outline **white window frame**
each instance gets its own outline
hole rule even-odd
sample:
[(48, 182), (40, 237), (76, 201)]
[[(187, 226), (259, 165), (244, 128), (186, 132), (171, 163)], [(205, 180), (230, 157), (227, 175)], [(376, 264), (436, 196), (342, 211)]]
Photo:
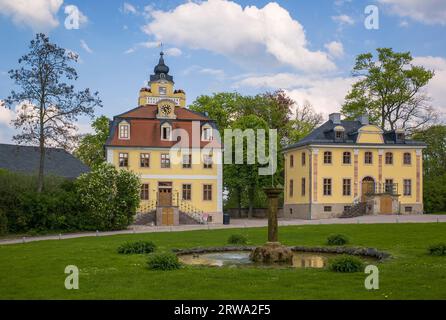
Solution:
[[(172, 139), (172, 127), (171, 125), (167, 123), (163, 123), (161, 126), (161, 140), (164, 141), (171, 141)], [(169, 130), (168, 135), (169, 135), (166, 139), (164, 136), (164, 128), (168, 128)]]
[[(208, 125), (204, 125), (202, 128), (202, 132), (201, 139), (203, 141), (211, 141), (213, 138), (213, 132), (212, 127)], [(208, 129), (209, 135), (206, 139), (205, 134), (205, 133)]]
[[(119, 140), (129, 140), (130, 138), (130, 124), (126, 121), (124, 121), (120, 123), (119, 122), (118, 135)], [(123, 127), (127, 127), (127, 137), (124, 137), (123, 134)]]

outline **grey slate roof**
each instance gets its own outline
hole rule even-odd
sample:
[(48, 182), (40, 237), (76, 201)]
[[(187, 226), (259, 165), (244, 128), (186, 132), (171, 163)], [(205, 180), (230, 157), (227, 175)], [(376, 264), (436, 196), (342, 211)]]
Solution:
[[(30, 146), (24, 146), (5, 144), (0, 144), (0, 169), (5, 169), (10, 171), (31, 174), (37, 174), (39, 165), (40, 156), (38, 147)], [(73, 179), (82, 174), (90, 171), (89, 167), (84, 164), (79, 160), (65, 150), (57, 148), (46, 148), (45, 159), (45, 164), (44, 171), (45, 175), (53, 175)]]
[[(332, 120), (329, 120), (315, 129), (309, 134), (296, 143), (286, 146), (284, 150), (292, 149), (307, 145), (318, 144), (326, 144), (341, 145), (356, 144), (356, 140), (358, 135), (358, 131), (363, 125), (360, 121), (352, 120), (341, 120), (340, 126), (344, 127), (345, 137), (344, 141), (340, 142), (334, 139), (334, 129), (337, 125), (332, 122)], [(395, 143), (395, 131), (389, 131), (384, 133), (384, 142), (388, 145), (397, 145), (426, 146), (424, 142), (405, 139), (403, 142)]]

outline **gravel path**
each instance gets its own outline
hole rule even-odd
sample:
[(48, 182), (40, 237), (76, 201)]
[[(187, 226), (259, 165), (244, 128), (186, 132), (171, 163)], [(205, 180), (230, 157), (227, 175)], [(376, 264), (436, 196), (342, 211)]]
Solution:
[[(23, 243), (46, 240), (58, 240), (85, 237), (118, 235), (119, 234), (137, 234), (142, 233), (182, 231), (226, 229), (233, 228), (239, 228), (262, 227), (267, 226), (267, 219), (231, 219), (231, 225), (214, 224), (208, 225), (190, 225), (168, 226), (132, 226), (127, 230), (103, 232), (93, 232), (75, 233), (56, 235), (41, 236), (17, 238), (0, 239), (0, 245)], [(279, 219), (279, 226), (306, 225), (351, 224), (401, 223), (418, 223), (441, 222), (446, 222), (446, 215), (380, 215), (378, 216), (363, 216), (356, 218), (351, 218), (343, 219), (335, 218), (319, 220), (304, 220), (292, 219), (294, 220)]]

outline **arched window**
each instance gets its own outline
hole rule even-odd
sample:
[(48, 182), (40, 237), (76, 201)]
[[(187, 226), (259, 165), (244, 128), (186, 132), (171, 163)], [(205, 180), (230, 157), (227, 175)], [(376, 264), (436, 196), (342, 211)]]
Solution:
[(119, 125), (119, 139), (130, 139), (130, 125), (128, 122), (124, 121), (122, 121)]
[(168, 123), (163, 123), (161, 127), (161, 140), (168, 141), (172, 140), (171, 139), (172, 130), (171, 129), (171, 125)]
[(345, 135), (345, 129), (341, 126), (337, 126), (334, 128), (335, 136), (335, 141), (340, 142), (344, 141)]
[(202, 128), (202, 141), (208, 141), (212, 140), (212, 127), (209, 125), (204, 125)]

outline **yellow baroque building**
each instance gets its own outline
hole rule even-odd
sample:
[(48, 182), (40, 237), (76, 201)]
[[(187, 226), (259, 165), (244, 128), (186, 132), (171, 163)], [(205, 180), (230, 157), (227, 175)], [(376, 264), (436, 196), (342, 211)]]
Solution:
[(138, 218), (142, 219), (144, 223), (153, 223), (159, 225), (172, 225), (194, 223), (222, 223), (222, 155), (215, 122), (203, 114), (187, 109), (185, 91), (174, 89), (174, 82), (161, 52), (159, 62), (155, 67), (147, 87), (140, 89), (137, 107), (114, 117), (111, 123), (110, 134), (105, 146), (107, 161), (120, 169), (133, 171), (141, 178), (141, 201)]
[(405, 132), (400, 130), (384, 131), (379, 127), (370, 124), (367, 117), (363, 116), (354, 121), (341, 120), (340, 113), (334, 113), (329, 116), (329, 120), (311, 132), (308, 136), (284, 149), (285, 167), (284, 218), (317, 219), (343, 216), (350, 217), (366, 214), (423, 214), (423, 185), (422, 150), (426, 147), (424, 143), (406, 139)]

